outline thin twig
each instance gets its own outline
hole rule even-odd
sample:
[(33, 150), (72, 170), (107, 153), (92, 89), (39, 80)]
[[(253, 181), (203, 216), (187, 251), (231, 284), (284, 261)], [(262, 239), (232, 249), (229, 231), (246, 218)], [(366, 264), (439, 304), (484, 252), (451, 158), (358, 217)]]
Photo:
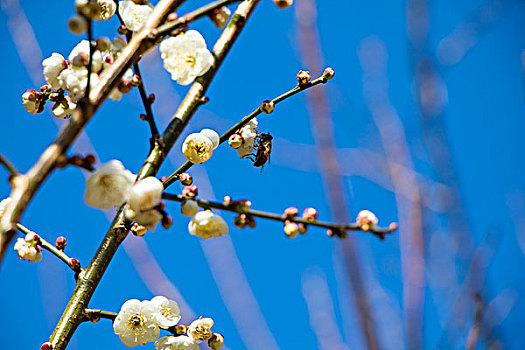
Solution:
[[(43, 240), (42, 236), (37, 234), (39, 238), (39, 245), (44, 249), (48, 251), (64, 262), (68, 267), (75, 271), (70, 264), (71, 260), (71, 258), (61, 250), (58, 250), (55, 246), (44, 239)], [(31, 230), (19, 223), (17, 223), (17, 227), (19, 231), (26, 235), (30, 233), (34, 233), (35, 232)]]
[[(133, 66), (134, 73), (138, 76), (140, 80), (140, 84), (138, 87), (139, 93), (145, 109), (146, 115), (146, 120), (150, 128), (151, 134), (152, 136), (150, 141), (151, 145), (151, 149), (153, 149), (156, 142), (160, 141), (160, 136), (155, 120), (151, 106), (151, 102), (148, 97), (144, 84), (144, 81), (139, 68), (139, 64), (137, 61)], [(161, 147), (164, 145), (160, 145)]]
[(19, 174), (19, 172), (13, 164), (4, 156), (0, 153), (0, 164), (2, 164), (7, 170), (10, 174), (11, 176), (15, 176)]
[(89, 57), (87, 69), (87, 84), (84, 97), (89, 100), (90, 88), (91, 77), (92, 69), (93, 55), (94, 51), (93, 44), (93, 36), (92, 21), (90, 18), (84, 17), (87, 22), (87, 32), (89, 47)]
[(164, 24), (158, 27), (155, 34), (158, 39), (164, 36), (169, 35), (174, 31), (183, 25), (205, 16), (222, 7), (239, 2), (242, 0), (219, 0), (206, 5), (175, 20)]
[[(312, 221), (297, 217), (290, 217), (261, 211), (251, 210), (244, 210), (242, 205), (238, 205), (234, 202), (230, 203), (222, 203), (205, 200), (195, 199), (199, 207), (206, 209), (210, 208), (232, 212), (240, 214), (245, 214), (249, 216), (256, 217), (283, 222), (289, 221), (302, 224), (315, 226), (338, 231), (359, 231), (368, 232), (376, 236), (381, 239), (384, 239), (385, 234), (390, 234), (397, 229), (397, 225), (393, 222), (388, 228), (372, 227), (366, 230), (359, 223), (343, 224), (335, 224), (318, 221)], [(163, 193), (162, 198), (168, 200), (179, 202), (183, 202), (187, 199), (181, 195), (167, 193)]]
[(96, 309), (85, 309), (84, 311), (86, 315), (89, 320), (94, 321), (98, 320), (100, 318), (108, 319), (114, 321), (118, 314), (118, 313), (107, 311)]
[[(306, 84), (297, 85), (297, 86), (272, 100), (273, 104), (275, 105), (300, 92), (320, 84), (325, 84), (328, 80), (323, 76), (322, 76)], [(241, 128), (250, 122), (254, 118), (262, 113), (261, 107), (259, 107), (233, 126), (227, 131), (221, 135), (219, 144), (226, 142), (230, 136), (237, 132)], [(168, 177), (163, 183), (165, 188), (166, 188), (178, 180), (180, 174), (190, 169), (195, 164), (189, 161), (187, 161)]]

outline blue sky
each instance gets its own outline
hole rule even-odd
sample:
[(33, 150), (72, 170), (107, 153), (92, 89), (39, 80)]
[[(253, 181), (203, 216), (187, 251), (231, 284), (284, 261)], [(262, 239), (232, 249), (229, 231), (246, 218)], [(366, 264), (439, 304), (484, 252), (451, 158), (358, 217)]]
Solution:
[[(449, 206), (439, 198), (453, 187), (433, 164), (422, 121), (415, 95), (414, 69), (407, 33), (406, 1), (317, 2), (317, 21), (324, 64), (334, 68), (337, 76), (327, 85), (314, 88), (326, 90), (336, 145), (350, 218), (363, 208), (373, 210), (385, 225), (406, 213), (398, 208), (393, 186), (386, 157), (400, 144), (406, 145), (412, 167), (407, 174), (415, 174), (422, 193), (422, 234), (425, 256), (425, 280), (422, 328), (423, 347), (464, 348), (474, 309), (468, 309), (465, 325), (450, 326), (449, 319), (458, 320), (449, 313), (474, 256), (475, 281), (487, 304), (485, 310), (495, 338), (512, 350), (525, 347), (525, 339), (522, 335), (523, 310), (525, 235), (525, 192), (523, 76), (525, 12), (523, 1), (433, 1), (428, 6), (430, 23), (425, 53), (449, 58), (450, 50), (438, 51), (439, 44), (460, 25), (461, 43), (470, 43), (465, 55), (452, 66), (437, 64), (443, 109), (429, 125), (443, 124), (461, 199), (465, 239), (459, 241), (447, 225)], [(229, 236), (205, 242), (187, 232), (188, 219), (179, 214), (179, 205), (167, 204), (175, 224), (167, 231), (160, 228), (142, 238), (130, 236), (116, 255), (89, 306), (116, 312), (128, 298), (148, 299), (161, 292), (174, 298), (174, 285), (197, 316), (212, 317), (230, 349), (315, 349), (344, 343), (348, 348), (364, 348), (341, 254), (342, 245), (315, 227), (295, 240), (286, 239), (279, 223), (258, 220), (256, 229), (239, 230), (231, 225)], [(289, 206), (318, 208), (322, 220), (332, 220), (322, 177), (305, 93), (279, 104), (273, 114), (259, 119), (260, 130), (274, 135), (272, 162), (262, 173), (224, 144), (209, 161), (190, 170), (203, 198), (249, 198), (254, 208), (279, 213)], [(66, 56), (81, 38), (67, 31), (67, 20), (74, 12), (71, 2), (4, 1), (0, 12), (3, 77), (4, 112), (0, 118), (0, 152), (12, 160), (21, 171), (28, 170), (65, 122), (54, 118), (49, 111), (32, 116), (21, 105), (21, 93), (44, 82), (39, 62), (56, 51)], [(296, 72), (304, 68), (299, 45), (296, 4), (288, 10), (278, 10), (270, 0), (262, 1), (207, 92), (210, 102), (198, 110), (182, 137), (208, 126), (222, 133), (265, 100), (294, 87)], [(35, 348), (48, 339), (73, 289), (75, 280), (59, 261), (44, 252), (44, 259), (35, 265), (18, 259), (11, 248), (1, 268), (0, 308), (5, 318), (3, 343), (6, 348)], [(56, 171), (32, 201), (21, 222), (51, 241), (61, 234), (68, 238), (67, 252), (87, 265), (109, 225), (105, 214), (84, 204), (85, 174), (75, 168)], [(354, 236), (381, 346), (391, 349), (406, 349), (405, 306), (403, 301), (402, 234), (410, 241), (412, 230), (407, 226), (384, 242), (358, 232)], [(107, 101), (85, 130), (102, 163), (117, 158), (132, 172), (138, 172), (148, 151), (149, 127), (138, 118), (142, 110), (138, 92), (134, 90), (119, 102)], [(147, 90), (157, 95), (154, 110), (162, 131), (188, 88), (171, 81), (156, 51), (145, 56), (141, 65)], [(70, 349), (124, 349), (107, 320), (94, 324), (83, 324), (74, 336)], [(387, 101), (392, 112), (388, 123), (379, 126), (366, 91)], [(202, 32), (210, 48), (220, 33), (208, 19), (202, 19), (190, 27)], [(179, 140), (158, 176), (168, 175), (184, 161)], [(117, 18), (96, 25), (94, 34), (113, 37), (117, 26)], [(154, 280), (159, 271), (152, 267), (148, 251), (153, 255), (170, 283)], [(92, 146), (80, 141), (73, 147), (76, 153), (90, 152)], [(21, 8), (32, 27), (38, 47), (31, 40), (30, 30), (23, 25)], [(0, 181), (0, 198), (9, 195), (8, 181)], [(195, 1), (182, 7), (181, 13), (205, 2)], [(396, 130), (383, 140), (381, 130)], [(466, 293), (465, 305), (471, 306), (471, 293)], [(234, 216), (224, 212), (225, 220), (231, 224)], [(425, 132), (440, 137), (433, 128)], [(180, 192), (178, 183), (170, 192)], [(8, 177), (3, 167), (0, 176)], [(182, 321), (191, 322), (187, 314)]]

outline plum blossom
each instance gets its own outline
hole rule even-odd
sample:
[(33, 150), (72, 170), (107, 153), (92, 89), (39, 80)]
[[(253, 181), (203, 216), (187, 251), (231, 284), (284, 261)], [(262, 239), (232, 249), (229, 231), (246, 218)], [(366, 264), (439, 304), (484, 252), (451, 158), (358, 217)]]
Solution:
[(127, 200), (131, 189), (135, 180), (135, 175), (125, 168), (119, 160), (112, 160), (102, 166), (90, 175), (87, 180), (87, 185), (85, 195), (85, 201), (90, 206), (106, 210), (112, 207), (120, 205)]
[(183, 155), (190, 161), (195, 164), (200, 164), (206, 161), (211, 158), (213, 151), (213, 144), (211, 140), (207, 137), (200, 133), (193, 133), (188, 135), (183, 144), (182, 149)]
[(378, 224), (378, 219), (375, 214), (368, 210), (362, 210), (358, 213), (357, 220), (356, 218), (357, 223), (361, 225), (362, 229), (366, 231)]
[(200, 318), (194, 321), (189, 325), (188, 330), (188, 334), (190, 338), (197, 342), (201, 342), (203, 340), (209, 340), (212, 336), (211, 328), (215, 322), (210, 318), (204, 318), (200, 317)]
[(195, 235), (204, 239), (215, 238), (220, 237), (228, 233), (229, 229), (225, 221), (219, 216), (215, 214), (208, 210), (199, 212), (193, 217), (188, 225), (188, 229), (190, 234)]
[(237, 152), (241, 157), (245, 157), (253, 151), (255, 145), (255, 141), (257, 134), (256, 129), (258, 125), (258, 122), (256, 118), (252, 118), (244, 127), (242, 127), (239, 133), (241, 136), (243, 141), (241, 146), (237, 148)]
[[(89, 60), (90, 49), (89, 48), (89, 41), (83, 40), (75, 46), (70, 53), (68, 57), (69, 60), (74, 67), (83, 68), (88, 66)], [(101, 70), (103, 61), (102, 60), (102, 53), (98, 50), (94, 50), (92, 58), (92, 72), (98, 72)]]
[(39, 98), (39, 94), (36, 90), (32, 89), (28, 89), (30, 90), (26, 90), (22, 96), (22, 102), (27, 112), (32, 113), (30, 114), (35, 114), (39, 112), (41, 104), (41, 99)]
[(170, 336), (166, 336), (161, 338), (155, 342), (155, 349), (158, 350), (199, 350), (200, 348), (198, 344), (191, 338), (187, 336), (176, 336), (178, 337)]
[(116, 4), (114, 0), (98, 0), (97, 3), (99, 6), (99, 10), (96, 17), (95, 16), (95, 20), (107, 20), (111, 18), (115, 13), (117, 8)]
[(135, 221), (139, 224), (154, 230), (158, 222), (162, 220), (162, 214), (156, 209), (160, 205), (162, 193), (164, 189), (162, 183), (156, 177), (148, 177), (136, 183), (131, 189), (128, 203), (130, 208), (125, 213), (127, 218)]
[(151, 303), (158, 309), (154, 315), (156, 321), (159, 326), (164, 328), (168, 328), (173, 326), (177, 324), (181, 318), (180, 314), (180, 310), (178, 304), (174, 301), (167, 298), (163, 296), (157, 296), (151, 299)]
[(63, 56), (57, 53), (52, 53), (51, 56), (43, 60), (42, 64), (43, 66), (43, 72), (45, 79), (52, 89), (64, 88), (64, 86), (59, 82), (58, 77), (63, 70), (67, 68), (67, 63)]
[(155, 314), (157, 307), (150, 301), (140, 301), (136, 299), (132, 299), (125, 302), (122, 306), (120, 311), (114, 321), (113, 326), (115, 332), (126, 346), (131, 347), (139, 345), (143, 345), (148, 342), (152, 342), (158, 339), (160, 332), (159, 327), (155, 318)]
[(144, 24), (146, 20), (153, 10), (153, 9), (150, 5), (146, 4), (143, 5), (137, 4), (132, 1), (124, 0), (126, 1), (120, 1), (118, 9), (120, 15), (125, 25), (129, 30), (134, 31), (138, 31)]
[(36, 234), (32, 233), (28, 233), (24, 238), (17, 238), (17, 241), (14, 246), (14, 250), (18, 250), (18, 255), (20, 259), (26, 259), (32, 262), (36, 262), (42, 260), (42, 255), (41, 253), (42, 249), (38, 245), (38, 240)]
[[(68, 96), (69, 96), (72, 102), (76, 103), (84, 96), (87, 85), (87, 69), (67, 69), (63, 71), (60, 75), (58, 79), (60, 83), (67, 87)], [(96, 73), (92, 73), (90, 81), (90, 88), (92, 88), (99, 82), (99, 77)]]
[(183, 34), (168, 38), (161, 42), (159, 47), (164, 64), (164, 68), (171, 74), (171, 78), (182, 85), (187, 85), (194, 81), (194, 79), (206, 73), (213, 65), (214, 59), (211, 53), (206, 47), (206, 42), (200, 33), (194, 30), (190, 30)]

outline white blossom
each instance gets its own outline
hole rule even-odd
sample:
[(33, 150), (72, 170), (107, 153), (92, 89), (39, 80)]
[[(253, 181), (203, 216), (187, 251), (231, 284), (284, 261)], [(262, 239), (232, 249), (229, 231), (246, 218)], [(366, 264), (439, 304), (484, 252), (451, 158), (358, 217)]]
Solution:
[(360, 224), (365, 231), (373, 227), (378, 223), (378, 219), (375, 214), (368, 210), (361, 210), (358, 214), (357, 218), (356, 220), (358, 224)]
[(26, 259), (32, 262), (36, 262), (42, 260), (41, 248), (37, 244), (37, 240), (35, 239), (36, 235), (33, 233), (28, 233), (25, 238), (17, 238), (17, 241), (14, 246), (14, 250), (18, 250), (18, 255), (20, 259)]
[(240, 133), (243, 140), (242, 144), (237, 150), (238, 154), (242, 157), (246, 157), (247, 155), (251, 153), (254, 148), (255, 144), (255, 140), (257, 135), (256, 129), (258, 125), (258, 122), (256, 118), (252, 118), (245, 126), (241, 128)]
[(126, 215), (128, 218), (135, 221), (141, 225), (146, 226), (152, 230), (154, 230), (156, 225), (163, 217), (156, 207), (160, 204), (162, 193), (164, 189), (163, 184), (156, 177), (148, 177), (141, 180), (134, 185), (131, 190), (128, 203), (131, 209), (126, 211)]
[(129, 200), (129, 204), (132, 209), (137, 212), (144, 211), (148, 210), (160, 204), (161, 198), (162, 193), (164, 189), (163, 184), (157, 178), (153, 177), (148, 177), (141, 180), (136, 183), (131, 190)]
[(193, 133), (188, 135), (183, 144), (182, 149), (183, 155), (190, 161), (195, 164), (200, 164), (208, 160), (212, 155), (213, 149), (213, 145), (212, 141), (201, 133)]
[[(65, 85), (67, 89), (68, 95), (73, 103), (77, 103), (79, 99), (84, 96), (87, 85), (87, 69), (73, 69), (69, 68), (62, 71), (58, 78), (60, 83)], [(91, 73), (90, 86), (92, 88), (99, 82), (99, 77), (96, 73)]]
[(181, 319), (179, 306), (176, 302), (167, 298), (163, 296), (157, 296), (151, 299), (151, 303), (157, 308), (154, 316), (157, 322), (160, 327), (167, 328), (176, 325), (179, 321)]
[[(88, 66), (89, 60), (90, 51), (89, 46), (89, 41), (83, 40), (76, 45), (70, 53), (68, 57), (69, 60), (74, 67), (79, 67), (83, 68)], [(92, 57), (92, 72), (99, 72), (102, 67), (102, 53), (98, 50), (94, 50)]]
[[(122, 92), (120, 91), (118, 87), (115, 87), (110, 93), (108, 96), (110, 99), (115, 100), (120, 100), (122, 96)], [(133, 73), (130, 68), (124, 74), (122, 78), (121, 77), (121, 81), (131, 81), (132, 77), (133, 77)]]
[(198, 211), (199, 206), (195, 200), (187, 199), (186, 198), (181, 205), (181, 213), (186, 216), (192, 217), (196, 215)]
[(229, 229), (225, 221), (219, 216), (215, 214), (208, 210), (199, 212), (193, 217), (188, 225), (188, 229), (190, 234), (195, 235), (204, 239), (215, 238), (220, 237), (228, 233)]
[(43, 66), (43, 73), (45, 78), (47, 82), (51, 87), (53, 89), (63, 88), (66, 87), (59, 83), (58, 77), (63, 70), (67, 68), (67, 63), (63, 56), (57, 53), (52, 53), (51, 56), (43, 60), (42, 64)]
[(127, 200), (130, 191), (135, 180), (135, 175), (125, 168), (119, 160), (112, 160), (102, 166), (90, 175), (87, 180), (87, 185), (85, 195), (85, 201), (90, 206), (106, 210), (114, 206), (118, 206)]
[(143, 345), (148, 342), (152, 342), (158, 339), (160, 332), (159, 328), (154, 316), (156, 308), (154, 304), (149, 301), (140, 301), (136, 299), (132, 299), (125, 302), (122, 306), (120, 311), (114, 321), (113, 326), (115, 332), (126, 346), (131, 347), (139, 345)]
[(38, 97), (38, 93), (35, 89), (31, 89), (26, 91), (25, 91), (23, 95), (22, 96), (22, 102), (27, 112), (33, 114), (37, 113), (40, 107), (40, 102)]
[(136, 4), (132, 1), (124, 0), (126, 1), (120, 1), (118, 9), (120, 15), (125, 25), (129, 30), (134, 31), (138, 31), (144, 24), (146, 20), (153, 10), (151, 6), (147, 4), (142, 5)]
[(159, 47), (164, 64), (164, 68), (171, 74), (171, 78), (182, 85), (188, 85), (196, 78), (206, 73), (213, 65), (214, 59), (211, 53), (206, 47), (206, 42), (200, 33), (194, 30), (190, 30), (183, 34), (168, 38), (161, 42)]
[(99, 6), (99, 10), (96, 17), (95, 16), (95, 20), (107, 20), (109, 19), (115, 14), (117, 6), (114, 0), (98, 0), (97, 3)]
[(200, 132), (200, 133), (208, 138), (212, 143), (213, 150), (214, 148), (215, 150), (218, 146), (220, 142), (220, 137), (216, 131), (211, 129), (202, 129)]
[(200, 348), (198, 344), (194, 340), (187, 336), (166, 336), (161, 338), (155, 342), (155, 349), (158, 350), (199, 350)]
[(203, 318), (201, 317), (190, 324), (188, 328), (188, 334), (190, 338), (197, 342), (210, 339), (212, 335), (211, 328), (215, 322), (210, 318)]

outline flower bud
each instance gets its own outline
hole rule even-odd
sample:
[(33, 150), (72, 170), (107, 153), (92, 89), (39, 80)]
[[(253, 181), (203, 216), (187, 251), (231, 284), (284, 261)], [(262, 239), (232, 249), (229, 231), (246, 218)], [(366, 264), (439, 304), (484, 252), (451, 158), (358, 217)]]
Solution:
[(67, 245), (67, 241), (65, 237), (61, 236), (56, 239), (55, 245), (57, 249), (63, 251)]
[(181, 175), (180, 173), (179, 179), (182, 185), (187, 186), (188, 186), (192, 185), (193, 181), (192, 175), (188, 173), (182, 173)]
[(228, 195), (224, 197), (223, 200), (223, 204), (226, 205), (230, 205), (232, 203), (232, 199), (230, 195), (229, 197)]
[(187, 199), (182, 202), (181, 207), (181, 213), (186, 216), (191, 217), (195, 216), (198, 211), (199, 206), (195, 200)]
[(255, 219), (251, 216), (248, 215), (246, 221), (248, 226), (253, 229), (254, 228), (256, 227), (256, 223)]
[(298, 235), (299, 231), (299, 228), (297, 224), (293, 222), (287, 221), (286, 220), (284, 227), (284, 231), (287, 237), (290, 238), (294, 238)]
[(297, 216), (298, 214), (298, 209), (295, 207), (290, 207), (286, 209), (285, 210), (283, 216), (290, 218), (293, 218)]
[(220, 29), (224, 28), (228, 20), (231, 13), (231, 11), (226, 7), (224, 6), (222, 7), (214, 10), (209, 16), (212, 21), (216, 26), (219, 30)]
[(291, 6), (293, 2), (293, 0), (273, 0), (276, 5), (280, 8), (285, 9)]
[(173, 222), (173, 220), (170, 216), (166, 215), (162, 217), (161, 224), (163, 228), (167, 230), (168, 229), (172, 226)]
[(71, 32), (79, 35), (83, 33), (87, 30), (88, 25), (86, 19), (81, 16), (77, 15), (73, 15), (69, 20), (68, 23), (68, 27)]
[(303, 219), (311, 221), (316, 221), (318, 216), (318, 211), (314, 208), (309, 207), (304, 210), (302, 215)]
[(134, 223), (131, 228), (131, 232), (136, 236), (140, 236), (138, 237), (144, 236), (147, 231), (147, 227), (141, 225), (137, 223)]
[(187, 333), (188, 329), (188, 327), (186, 325), (182, 324), (178, 324), (174, 326), (174, 328), (175, 332), (173, 332), (177, 335), (183, 335)]
[(260, 109), (263, 113), (267, 114), (271, 114), (274, 110), (274, 104), (273, 102), (269, 100), (264, 100), (266, 101), (263, 101), (260, 107)]
[(69, 261), (69, 264), (68, 264), (73, 271), (78, 272), (80, 271), (81, 267), (79, 260), (75, 258), (71, 258)]
[(173, 12), (169, 14), (167, 18), (167, 21), (170, 22), (174, 21), (178, 19), (178, 14), (175, 12)]
[(242, 146), (243, 140), (243, 139), (241, 135), (239, 134), (234, 134), (232, 135), (231, 135), (228, 141), (228, 143), (232, 148), (237, 149)]
[(42, 344), (40, 350), (52, 350), (52, 348), (53, 348), (51, 343), (50, 342), (46, 342)]
[(183, 197), (190, 198), (195, 198), (198, 194), (198, 187), (195, 185), (191, 185), (185, 187), (182, 192)]
[(247, 225), (247, 215), (245, 214), (240, 214), (234, 218), (234, 226), (235, 226), (241, 229), (245, 228)]
[(305, 85), (310, 83), (311, 77), (309, 71), (306, 71), (300, 70), (297, 75), (298, 84), (301, 85)]
[(151, 93), (148, 97), (148, 101), (151, 106), (155, 101), (156, 99), (156, 95), (153, 93)]
[(298, 228), (299, 226), (299, 233), (302, 234), (306, 234), (307, 232), (307, 225), (303, 224), (304, 223), (299, 223)]
[(323, 73), (323, 77), (327, 80), (329, 80), (333, 78), (335, 74), (335, 71), (331, 68), (329, 67), (325, 69)]
[(146, 114), (145, 113), (141, 113), (139, 116), (139, 117), (142, 121), (146, 121), (148, 118)]
[(224, 344), (224, 336), (218, 333), (213, 333), (211, 338), (208, 340), (208, 344), (211, 349), (213, 350), (217, 350), (221, 348)]
[(119, 27), (117, 30), (118, 34), (122, 35), (126, 35), (129, 32), (126, 26), (124, 24), (120, 26)]
[(131, 82), (132, 87), (136, 87), (140, 86), (142, 82), (140, 76), (138, 74), (134, 74), (132, 77)]
[(40, 108), (41, 101), (40, 97), (40, 93), (33, 89), (30, 89), (25, 91), (25, 92), (22, 96), (23, 104), (26, 109), (26, 111), (32, 114), (38, 113)]

